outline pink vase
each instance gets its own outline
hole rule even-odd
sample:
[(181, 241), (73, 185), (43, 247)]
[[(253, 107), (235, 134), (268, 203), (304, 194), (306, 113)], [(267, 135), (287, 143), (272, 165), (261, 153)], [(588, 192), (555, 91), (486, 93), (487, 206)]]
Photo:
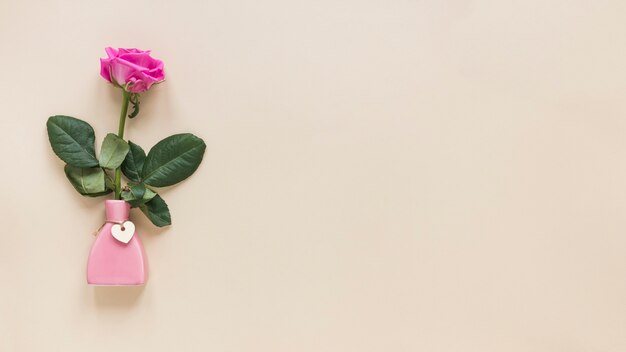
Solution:
[(142, 243), (136, 232), (128, 243), (121, 242), (114, 238), (111, 232), (112, 226), (129, 219), (130, 205), (122, 200), (105, 200), (106, 222), (99, 231), (90, 253), (87, 266), (87, 283), (95, 285), (141, 285), (145, 283), (147, 274), (146, 259)]

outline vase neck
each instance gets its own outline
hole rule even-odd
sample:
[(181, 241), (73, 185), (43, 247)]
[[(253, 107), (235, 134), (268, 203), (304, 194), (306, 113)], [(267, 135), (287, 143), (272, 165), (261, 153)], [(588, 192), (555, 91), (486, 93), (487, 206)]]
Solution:
[(117, 222), (124, 221), (129, 219), (130, 204), (125, 201), (121, 200), (105, 200), (105, 205), (106, 221), (112, 221)]

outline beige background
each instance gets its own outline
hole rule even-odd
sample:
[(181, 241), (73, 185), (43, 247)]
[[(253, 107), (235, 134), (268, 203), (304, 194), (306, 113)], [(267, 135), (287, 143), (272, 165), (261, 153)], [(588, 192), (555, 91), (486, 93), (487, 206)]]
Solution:
[[(568, 351), (626, 351), (626, 108), (624, 97), (626, 81), (626, 2), (616, 1), (286, 1), (1, 1), (0, 8), (1, 131), (0, 332), (0, 351), (437, 351)], [(163, 193), (172, 211), (174, 226), (158, 231), (139, 213), (133, 213), (150, 260), (151, 278), (145, 288), (98, 288), (85, 285), (85, 264), (94, 231), (103, 221), (103, 200), (82, 198), (72, 190), (48, 144), (44, 122), (49, 115), (63, 113), (86, 119), (96, 128), (98, 140), (116, 128), (120, 96), (99, 77), (99, 60), (106, 45), (147, 48), (166, 62), (167, 82), (144, 96), (141, 116), (128, 124), (127, 137), (147, 147), (170, 134), (192, 130), (209, 144), (203, 165), (191, 179)]]

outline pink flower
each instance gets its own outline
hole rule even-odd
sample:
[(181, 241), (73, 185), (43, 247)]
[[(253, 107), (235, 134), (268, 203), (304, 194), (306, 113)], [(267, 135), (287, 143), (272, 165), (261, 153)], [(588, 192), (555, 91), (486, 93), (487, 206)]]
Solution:
[(148, 90), (153, 84), (158, 83), (164, 80), (163, 61), (150, 57), (150, 51), (145, 51), (134, 48), (127, 49), (123, 48), (116, 49), (109, 47), (105, 49), (108, 57), (100, 59), (101, 63), (101, 76), (110, 82), (123, 88), (127, 91), (133, 93), (139, 93)]

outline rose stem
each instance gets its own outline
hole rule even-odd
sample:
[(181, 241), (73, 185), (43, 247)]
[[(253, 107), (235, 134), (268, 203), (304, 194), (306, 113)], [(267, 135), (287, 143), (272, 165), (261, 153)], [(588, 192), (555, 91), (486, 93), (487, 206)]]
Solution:
[[(124, 132), (125, 124), (129, 102), (130, 97), (129, 93), (122, 89), (123, 95), (123, 99), (121, 111), (120, 115), (118, 132), (118, 136), (122, 139), (124, 138)], [(121, 168), (119, 167), (115, 169), (115, 199), (121, 199)]]

